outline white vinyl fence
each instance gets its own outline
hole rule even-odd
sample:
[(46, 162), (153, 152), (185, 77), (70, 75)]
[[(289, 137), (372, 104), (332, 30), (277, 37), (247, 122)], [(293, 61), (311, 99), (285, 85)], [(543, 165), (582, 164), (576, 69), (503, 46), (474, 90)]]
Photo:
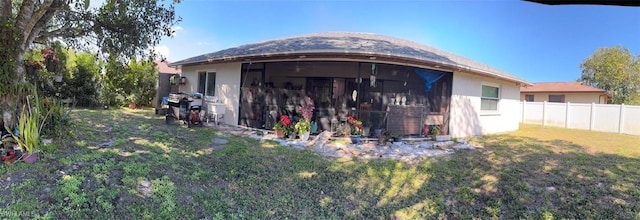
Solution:
[(521, 102), (519, 111), (521, 115), (520, 120), (521, 123), (577, 129), (622, 133), (636, 135), (640, 135), (640, 106), (601, 104), (559, 103), (537, 102)]

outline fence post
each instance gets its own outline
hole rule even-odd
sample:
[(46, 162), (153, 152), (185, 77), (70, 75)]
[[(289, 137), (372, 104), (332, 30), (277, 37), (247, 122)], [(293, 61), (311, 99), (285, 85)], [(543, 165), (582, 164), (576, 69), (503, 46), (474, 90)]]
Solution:
[(525, 123), (525, 112), (526, 100), (521, 102), (522, 104), (521, 119), (521, 123)]
[(542, 126), (546, 126), (546, 117), (547, 105), (547, 101), (545, 101), (543, 102), (542, 121)]
[(624, 118), (624, 104), (623, 102), (620, 106), (619, 118), (619, 122), (618, 133), (622, 133), (623, 132)]
[(594, 129), (595, 113), (595, 103), (592, 102), (591, 104), (590, 115), (590, 126), (589, 130), (593, 130)]
[(565, 120), (565, 128), (569, 128), (569, 124), (570, 112), (570, 102), (568, 102), (566, 103)]

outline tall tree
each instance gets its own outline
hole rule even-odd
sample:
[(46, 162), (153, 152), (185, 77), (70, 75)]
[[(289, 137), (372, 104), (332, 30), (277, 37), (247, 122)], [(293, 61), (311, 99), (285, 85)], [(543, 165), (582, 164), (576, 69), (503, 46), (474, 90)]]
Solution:
[(13, 125), (17, 105), (23, 93), (25, 80), (23, 62), (25, 51), (35, 42), (44, 44), (52, 39), (60, 39), (70, 46), (86, 46), (91, 45), (98, 46), (102, 52), (117, 56), (126, 57), (145, 56), (150, 54), (150, 49), (158, 43), (163, 36), (171, 36), (172, 32), (171, 28), (179, 19), (175, 14), (174, 5), (182, 0), (106, 0), (103, 5), (97, 8), (89, 8), (90, 0), (0, 0), (0, 46), (0, 80), (3, 84), (0, 88), (0, 107), (3, 111), (3, 121), (8, 125)]
[(90, 107), (95, 107), (98, 103), (98, 84), (100, 77), (100, 71), (103, 64), (97, 60), (97, 55), (85, 52), (81, 52), (76, 55), (74, 68), (71, 70), (73, 77), (69, 80), (70, 90), (72, 90), (76, 100), (79, 106)]
[(613, 96), (612, 102), (615, 104), (621, 104), (640, 105), (640, 56), (631, 54), (629, 50), (620, 46), (612, 48), (600, 48), (591, 56), (586, 59), (580, 66), (582, 70), (582, 75), (581, 80), (586, 84), (606, 90)]

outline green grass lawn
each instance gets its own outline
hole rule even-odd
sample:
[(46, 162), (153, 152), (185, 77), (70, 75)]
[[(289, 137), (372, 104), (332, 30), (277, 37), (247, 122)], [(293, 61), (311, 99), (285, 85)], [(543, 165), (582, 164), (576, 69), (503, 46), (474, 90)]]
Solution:
[[(43, 161), (33, 164), (20, 163), (0, 165), (0, 218), (103, 219), (302, 219), (341, 219), (345, 218), (372, 219), (390, 218), (411, 219), (438, 218), (458, 219), (481, 218), (514, 219), (518, 218), (623, 219), (640, 219), (640, 137), (614, 134), (523, 125), (521, 130), (508, 134), (477, 138), (472, 141), (485, 147), (471, 151), (460, 151), (451, 156), (428, 159), (414, 165), (389, 160), (327, 159), (308, 151), (299, 151), (270, 142), (263, 142), (242, 137), (226, 137), (229, 141), (222, 150), (211, 150), (211, 139), (222, 136), (216, 129), (164, 125), (163, 117), (156, 116), (150, 111), (121, 110), (78, 110), (74, 112), (75, 126), (68, 128), (74, 134), (45, 149)], [(99, 144), (111, 141), (114, 145), (108, 148), (99, 148)]]

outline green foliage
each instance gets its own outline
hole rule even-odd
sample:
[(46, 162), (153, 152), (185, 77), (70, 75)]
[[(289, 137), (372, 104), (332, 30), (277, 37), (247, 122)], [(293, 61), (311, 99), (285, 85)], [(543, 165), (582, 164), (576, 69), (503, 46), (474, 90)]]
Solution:
[(302, 120), (298, 122), (297, 122), (294, 127), (295, 127), (295, 130), (301, 135), (305, 133), (310, 131), (311, 127), (311, 125), (309, 121), (307, 120)]
[[(21, 114), (18, 120), (18, 134), (12, 134), (15, 140), (23, 150), (27, 153), (33, 153), (39, 148), (40, 144), (40, 140), (39, 115), (34, 113), (35, 114), (29, 114), (27, 109), (23, 107)], [(5, 129), (10, 130), (9, 127)]]
[(157, 74), (156, 64), (151, 61), (142, 61), (130, 60), (128, 65), (123, 64), (120, 60), (110, 57), (106, 65), (106, 72), (104, 76), (104, 85), (102, 89), (104, 103), (113, 106), (119, 106), (130, 103), (134, 103), (138, 105), (149, 105), (151, 101), (155, 96), (156, 92)]
[(584, 61), (580, 66), (582, 70), (582, 74), (581, 81), (589, 85), (609, 91), (613, 98), (612, 102), (615, 104), (621, 104), (640, 105), (640, 57), (636, 55), (631, 54), (629, 50), (620, 46), (613, 48), (600, 48), (591, 56)]
[[(3, 8), (9, 10), (0, 10), (0, 80), (3, 84), (0, 88), (0, 107), (4, 113), (13, 116), (5, 122), (9, 126), (14, 126), (17, 102), (27, 94), (22, 94), (24, 77), (23, 59), (25, 52), (35, 42), (47, 44), (51, 41), (62, 41), (67, 45), (77, 49), (87, 49), (91, 46), (97, 46), (102, 53), (108, 53), (115, 57), (146, 57), (153, 54), (148, 49), (153, 47), (165, 36), (170, 36), (174, 33), (171, 28), (181, 19), (175, 15), (175, 6), (180, 0), (165, 1), (155, 0), (107, 0), (101, 5), (96, 8), (88, 8), (89, 0), (48, 1), (34, 0), (26, 0), (14, 1), (4, 1), (0, 5), (9, 4)], [(72, 71), (76, 78), (74, 82), (69, 85), (76, 89), (74, 94), (79, 96), (80, 105), (90, 106), (97, 105), (96, 70), (87, 65), (82, 65)], [(83, 85), (79, 82), (89, 82)], [(145, 98), (144, 93), (140, 99)]]
[[(14, 139), (25, 152), (30, 153), (36, 152), (39, 148), (41, 144), (40, 139), (40, 135), (45, 123), (51, 112), (49, 111), (45, 111), (44, 104), (42, 103), (37, 91), (33, 85), (32, 87), (32, 96), (29, 97), (32, 103), (32, 109), (26, 108), (29, 106), (23, 106), (21, 113), (18, 119), (18, 134), (11, 133)], [(5, 125), (5, 129), (9, 131), (14, 131), (11, 129)]]
[(68, 84), (73, 88), (72, 93), (76, 100), (79, 106), (94, 107), (99, 105), (98, 96), (98, 89), (101, 65), (98, 61), (96, 55), (85, 52), (76, 54), (75, 67), (71, 70), (72, 74), (72, 78)]
[(72, 125), (71, 116), (71, 107), (65, 107), (60, 100), (55, 99), (51, 98), (45, 98), (44, 112), (49, 112), (49, 116), (46, 120), (44, 125), (42, 134), (46, 136), (59, 138), (69, 134), (71, 130), (68, 128)]
[(129, 95), (131, 95), (135, 98), (132, 101), (138, 105), (149, 105), (152, 99), (155, 97), (156, 91), (157, 76), (158, 72), (155, 63), (151, 61), (139, 61), (131, 60), (125, 73), (125, 79), (130, 80), (133, 84), (131, 88)]

